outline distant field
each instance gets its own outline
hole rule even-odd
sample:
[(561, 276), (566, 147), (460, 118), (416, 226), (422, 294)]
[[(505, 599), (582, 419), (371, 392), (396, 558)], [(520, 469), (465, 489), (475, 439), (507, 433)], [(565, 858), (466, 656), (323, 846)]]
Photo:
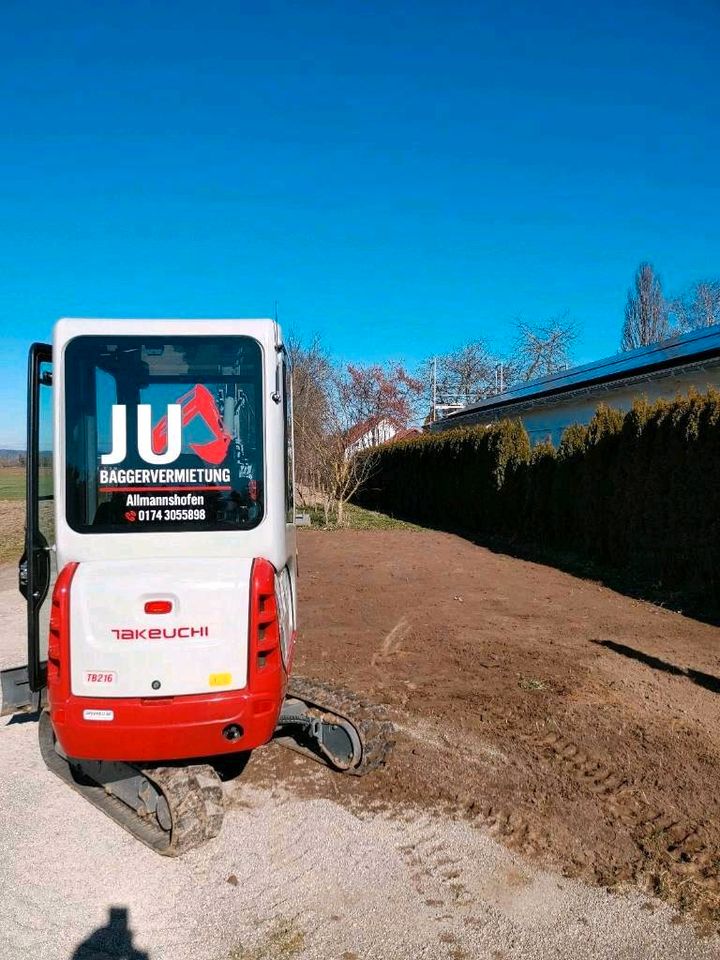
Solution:
[(23, 467), (5, 467), (0, 469), (0, 500), (24, 500), (25, 494), (25, 471)]
[(11, 563), (16, 563), (23, 552), (25, 510), (24, 502), (17, 500), (12, 501), (7, 500), (0, 500), (0, 564)]
[(24, 528), (25, 471), (23, 467), (0, 467), (0, 564), (17, 562), (23, 550)]

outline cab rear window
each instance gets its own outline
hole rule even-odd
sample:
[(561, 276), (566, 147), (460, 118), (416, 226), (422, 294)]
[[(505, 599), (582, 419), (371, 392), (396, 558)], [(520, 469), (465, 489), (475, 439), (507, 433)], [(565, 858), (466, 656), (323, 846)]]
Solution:
[(85, 336), (70, 340), (65, 352), (66, 509), (68, 525), (80, 532), (113, 532), (203, 530), (247, 530), (257, 525), (263, 517), (264, 491), (262, 381), (262, 353), (259, 343), (250, 337), (131, 337)]

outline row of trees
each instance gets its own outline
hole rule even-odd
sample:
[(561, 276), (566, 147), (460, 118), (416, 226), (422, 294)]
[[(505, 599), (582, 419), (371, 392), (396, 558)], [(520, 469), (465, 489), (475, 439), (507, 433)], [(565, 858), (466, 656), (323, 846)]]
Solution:
[(720, 468), (720, 393), (711, 392), (655, 402), (639, 401), (626, 413), (601, 405), (588, 425), (568, 425), (557, 448), (548, 442), (533, 446), (521, 420), (504, 420), (484, 428), (479, 426), (432, 434), (379, 448), (371, 481), (360, 491), (359, 502), (370, 508), (442, 529), (462, 530), (486, 541), (496, 538), (563, 556), (598, 562), (636, 586), (642, 585), (682, 600), (716, 618), (720, 609), (720, 539), (717, 535), (720, 494), (716, 467)]
[(496, 354), (484, 339), (475, 339), (457, 350), (437, 357), (425, 363), (422, 369), (424, 380), (434, 387), (433, 405), (440, 409), (472, 403), (501, 392), (521, 383), (565, 369), (570, 365), (572, 346), (577, 336), (577, 325), (566, 313), (534, 325), (520, 320), (516, 321), (514, 343), (509, 355)]
[(717, 324), (720, 320), (720, 280), (709, 279), (696, 282), (683, 294), (669, 299), (664, 296), (661, 279), (650, 262), (642, 262), (635, 273), (633, 286), (628, 290), (620, 348), (625, 351), (652, 344), (680, 333)]
[[(351, 499), (375, 467), (374, 456), (352, 457), (353, 441), (387, 420), (397, 429), (425, 423), (450, 409), (472, 404), (524, 382), (568, 368), (577, 334), (576, 324), (566, 313), (535, 324), (517, 320), (512, 348), (505, 354), (496, 353), (485, 339), (476, 339), (451, 352), (426, 360), (413, 374), (400, 364), (370, 365), (336, 364), (318, 338), (308, 344), (292, 337), (289, 346), (294, 382), (296, 472), (301, 503), (322, 506), (327, 522), (331, 516), (342, 524), (345, 503)], [(681, 296), (665, 298), (660, 278), (650, 263), (640, 263), (627, 297), (621, 347), (624, 351), (648, 345), (678, 333), (720, 322), (720, 280), (699, 281)]]
[(509, 357), (498, 358), (482, 340), (476, 340), (451, 353), (424, 362), (414, 374), (400, 364), (336, 364), (319, 338), (307, 344), (292, 336), (287, 347), (293, 371), (296, 476), (299, 499), (305, 506), (321, 506), (327, 523), (331, 517), (342, 525), (344, 505), (367, 479), (374, 466), (373, 455), (357, 458), (351, 455), (356, 442), (387, 420), (397, 431), (422, 424), (433, 416), (434, 401), (451, 400), (455, 404), (471, 403), (514, 384), (568, 366), (570, 347), (576, 335), (574, 325), (566, 316), (535, 325), (517, 323), (515, 346)]

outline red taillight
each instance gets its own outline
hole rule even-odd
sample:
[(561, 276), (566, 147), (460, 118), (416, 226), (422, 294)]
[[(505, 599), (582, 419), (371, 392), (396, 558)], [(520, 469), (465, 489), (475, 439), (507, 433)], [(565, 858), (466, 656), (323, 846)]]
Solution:
[(172, 602), (167, 600), (153, 600), (151, 601), (147, 601), (144, 606), (144, 612), (147, 614), (169, 614), (172, 610)]
[(57, 684), (60, 679), (62, 670), (66, 679), (69, 680), (70, 618), (70, 587), (79, 563), (73, 562), (66, 565), (59, 574), (54, 587), (51, 604), (48, 644), (48, 661), (47, 666), (48, 678), (48, 685)]
[(254, 690), (258, 689), (258, 681), (262, 682), (262, 677), (278, 671), (281, 667), (279, 618), (275, 593), (275, 568), (270, 562), (262, 558), (256, 558), (253, 563), (251, 577), (249, 643), (249, 671), (248, 682)]
[(263, 669), (266, 665), (268, 656), (279, 649), (279, 627), (275, 588), (275, 568), (270, 562), (262, 558), (256, 558), (253, 563), (251, 578), (250, 645), (251, 665)]
[[(250, 586), (249, 632), (247, 685), (251, 694), (255, 696), (257, 705), (254, 709), (279, 713), (286, 691), (287, 675), (282, 659), (280, 644), (280, 628), (275, 590), (276, 571), (273, 565), (264, 558), (256, 558), (253, 562)], [(262, 708), (259, 706), (262, 697)]]

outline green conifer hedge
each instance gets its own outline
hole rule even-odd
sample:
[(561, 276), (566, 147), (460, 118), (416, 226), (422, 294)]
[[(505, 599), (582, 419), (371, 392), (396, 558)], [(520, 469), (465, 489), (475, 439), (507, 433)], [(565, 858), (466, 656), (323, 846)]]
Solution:
[(568, 426), (557, 448), (548, 442), (532, 447), (521, 421), (503, 420), (489, 427), (464, 428), (388, 444), (360, 455), (374, 458), (373, 474), (356, 498), (362, 505), (436, 527), (459, 530), (480, 537), (500, 537), (526, 546), (537, 545), (581, 556), (658, 587), (672, 595), (690, 595), (704, 607), (720, 608), (720, 393), (708, 392), (655, 403), (638, 402), (628, 414), (601, 405), (589, 425)]

